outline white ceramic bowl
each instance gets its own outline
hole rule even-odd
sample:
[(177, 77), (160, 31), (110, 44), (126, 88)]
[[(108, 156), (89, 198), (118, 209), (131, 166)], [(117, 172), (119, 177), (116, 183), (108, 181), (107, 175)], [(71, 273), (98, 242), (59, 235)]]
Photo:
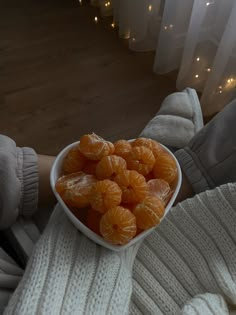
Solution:
[[(51, 170), (50, 179), (51, 186), (54, 193), (59, 203), (66, 214), (71, 221), (76, 227), (80, 231), (89, 238), (98, 244), (112, 250), (116, 251), (120, 251), (128, 248), (144, 238), (151, 233), (154, 229), (159, 227), (157, 226), (152, 228), (141, 233), (130, 241), (128, 244), (121, 246), (113, 245), (104, 240), (104, 239), (92, 231), (79, 220), (71, 211), (64, 202), (60, 196), (57, 192), (55, 188), (56, 181), (62, 174), (62, 166), (64, 158), (72, 147), (79, 144), (79, 141), (71, 144), (66, 147), (59, 153), (54, 162)], [(178, 172), (178, 176), (175, 185), (175, 189), (171, 198), (165, 209), (165, 213), (162, 219), (165, 217), (169, 210), (172, 206), (175, 200), (180, 189), (181, 184), (182, 180), (182, 176), (181, 169), (178, 162), (173, 154), (169, 149), (162, 145), (167, 152), (171, 155), (176, 162)]]

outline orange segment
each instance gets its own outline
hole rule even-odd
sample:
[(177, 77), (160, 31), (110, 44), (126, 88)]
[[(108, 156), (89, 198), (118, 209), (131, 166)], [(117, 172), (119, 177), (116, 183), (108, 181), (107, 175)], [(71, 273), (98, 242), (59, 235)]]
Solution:
[(132, 212), (125, 208), (120, 206), (118, 206), (111, 209), (104, 214), (101, 219), (100, 224), (100, 231), (104, 239), (110, 243), (116, 245), (122, 245), (126, 244), (135, 236), (137, 228), (136, 225), (136, 219)]
[(142, 137), (140, 137), (136, 139), (132, 142), (132, 145), (133, 147), (138, 146), (144, 146), (151, 150), (153, 149), (153, 144), (151, 139)]
[(127, 164), (125, 160), (122, 157), (114, 155), (108, 155), (110, 156), (103, 157), (98, 163), (96, 169), (96, 175), (98, 179), (104, 179), (116, 176), (118, 174), (127, 168)]
[(132, 147), (130, 143), (126, 140), (119, 140), (114, 143), (114, 147), (115, 149), (114, 154), (122, 157), (125, 158), (130, 151), (131, 151)]
[(160, 154), (164, 152), (166, 152), (164, 148), (162, 147), (160, 143), (154, 140), (150, 139), (152, 143), (152, 151), (154, 155), (154, 156), (156, 159), (159, 155)]
[(169, 200), (169, 197), (172, 192), (171, 191), (170, 185), (165, 180), (161, 179), (152, 179), (147, 182), (149, 194), (152, 195), (159, 197), (166, 205), (167, 200)]
[(56, 184), (56, 189), (58, 193), (59, 193), (63, 200), (68, 206), (80, 208), (87, 207), (89, 204), (89, 197), (91, 188), (93, 184), (97, 181), (95, 177), (93, 175), (89, 175), (82, 172), (76, 172), (78, 173), (68, 174), (70, 175), (65, 175), (59, 178)]
[(63, 164), (63, 171), (66, 173), (74, 173), (80, 171), (81, 171), (87, 160), (85, 156), (80, 152), (79, 147), (77, 144), (75, 147), (74, 147), (69, 151), (64, 159)]
[(102, 215), (97, 211), (91, 208), (88, 209), (87, 220), (87, 224), (88, 228), (89, 228), (94, 232), (100, 235), (101, 235), (100, 230), (100, 222)]
[(111, 208), (119, 205), (121, 201), (122, 192), (118, 184), (108, 179), (103, 180), (99, 181), (98, 182), (94, 184), (91, 190), (90, 199), (90, 201), (92, 208), (102, 213), (106, 212), (107, 210)]
[(125, 170), (114, 178), (114, 181), (118, 184), (122, 191), (122, 202), (127, 203), (136, 203), (142, 200), (147, 194), (148, 190), (146, 181), (144, 176), (140, 174), (136, 171)]
[(138, 146), (144, 146), (151, 150), (155, 158), (159, 153), (164, 151), (164, 149), (159, 142), (158, 142), (154, 140), (153, 139), (140, 137), (133, 141), (132, 144), (133, 147)]
[(114, 151), (114, 145), (110, 142), (105, 140), (101, 137), (97, 135), (94, 133), (90, 134), (88, 134), (81, 137), (79, 146), (80, 150), (84, 156), (91, 160), (99, 160), (103, 157), (112, 154)]
[(165, 179), (163, 180), (167, 181), (170, 185), (177, 177), (177, 168), (176, 163), (172, 157), (166, 152), (162, 152), (164, 153), (159, 154), (157, 158), (156, 157), (156, 162), (153, 168), (153, 171), (155, 178)]
[(151, 150), (144, 146), (134, 146), (126, 159), (127, 163), (128, 169), (137, 171), (141, 174), (145, 176), (146, 175), (152, 170), (155, 163), (155, 158)]
[(140, 230), (141, 229), (145, 230), (153, 227), (159, 224), (160, 220), (164, 214), (164, 204), (158, 197), (154, 196), (146, 196), (141, 203), (137, 204), (133, 212), (136, 218), (137, 226)]

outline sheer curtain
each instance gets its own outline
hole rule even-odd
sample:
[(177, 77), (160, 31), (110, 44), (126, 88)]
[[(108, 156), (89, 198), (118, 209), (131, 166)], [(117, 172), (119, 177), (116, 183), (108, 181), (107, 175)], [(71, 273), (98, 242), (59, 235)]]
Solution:
[(155, 50), (155, 57), (153, 65), (153, 71), (161, 74), (170, 72), (178, 69), (178, 75), (176, 84), (177, 89), (181, 90), (186, 87), (193, 87), (198, 91), (202, 92), (201, 102), (204, 115), (210, 115), (221, 110), (231, 100), (236, 97), (236, 0), (230, 0), (118, 0), (91, 0), (92, 4), (99, 4), (102, 16), (113, 15), (113, 22), (111, 26), (118, 28), (120, 37), (128, 39), (130, 49), (137, 51), (148, 51)]

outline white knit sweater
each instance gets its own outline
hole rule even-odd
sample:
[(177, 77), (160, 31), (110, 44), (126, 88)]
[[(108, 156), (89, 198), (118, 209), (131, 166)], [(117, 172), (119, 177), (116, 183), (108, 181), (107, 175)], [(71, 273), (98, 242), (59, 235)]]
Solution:
[(94, 244), (75, 229), (57, 205), (48, 225), (36, 246), (28, 264), (23, 278), (10, 301), (4, 314), (86, 314), (90, 315), (99, 314), (149, 314), (220, 315), (229, 314), (227, 304), (236, 305), (236, 184), (229, 184), (200, 194), (179, 204), (171, 210), (167, 216), (151, 235), (147, 237), (139, 249), (132, 269), (132, 264), (138, 248), (133, 248), (119, 254), (112, 252)]

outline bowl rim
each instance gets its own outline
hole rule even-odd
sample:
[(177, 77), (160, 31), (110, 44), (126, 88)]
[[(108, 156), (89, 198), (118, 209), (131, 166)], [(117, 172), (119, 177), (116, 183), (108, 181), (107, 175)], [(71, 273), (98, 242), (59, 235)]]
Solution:
[[(62, 164), (64, 158), (68, 151), (73, 147), (79, 144), (80, 142), (79, 140), (68, 145), (62, 149), (56, 157), (51, 168), (50, 175), (50, 182), (51, 188), (56, 198), (62, 209), (63, 209), (67, 216), (75, 227), (90, 239), (102, 246), (117, 252), (124, 250), (133, 245), (144, 238), (151, 233), (154, 229), (158, 227), (158, 225), (143, 232), (131, 239), (127, 244), (123, 245), (113, 245), (105, 240), (100, 236), (91, 230), (76, 217), (67, 206), (64, 202), (61, 197), (58, 193), (55, 188), (56, 181), (59, 177), (56, 178)], [(180, 189), (182, 181), (182, 174), (180, 166), (177, 159), (171, 151), (164, 145), (158, 142), (174, 159), (176, 163), (178, 176), (176, 185), (175, 190), (171, 198), (165, 208), (165, 212), (163, 216), (160, 221), (161, 222), (167, 214), (173, 205), (174, 201), (175, 201)], [(126, 141), (132, 142), (136, 139), (130, 139)]]

